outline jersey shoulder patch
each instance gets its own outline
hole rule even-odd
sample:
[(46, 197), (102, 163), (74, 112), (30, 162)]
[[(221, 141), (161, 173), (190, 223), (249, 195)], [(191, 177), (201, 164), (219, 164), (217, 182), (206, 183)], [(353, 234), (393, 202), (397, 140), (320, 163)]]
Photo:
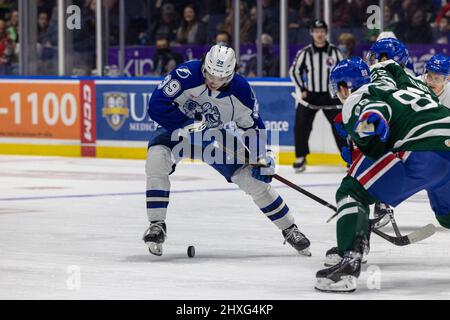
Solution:
[(250, 85), (247, 80), (240, 75), (236, 73), (231, 82), (230, 90), (231, 88), (231, 94), (237, 98), (241, 103), (247, 107), (252, 110), (256, 107), (257, 103), (256, 97)]
[(204, 83), (203, 76), (201, 70), (201, 61), (196, 60), (192, 60), (179, 65), (171, 72), (172, 79), (176, 79), (180, 82), (183, 89), (184, 90), (199, 86)]

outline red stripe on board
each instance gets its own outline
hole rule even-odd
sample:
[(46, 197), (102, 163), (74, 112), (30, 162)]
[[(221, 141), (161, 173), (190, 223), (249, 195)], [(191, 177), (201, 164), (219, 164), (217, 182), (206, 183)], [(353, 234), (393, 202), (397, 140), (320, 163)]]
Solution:
[(81, 122), (81, 157), (96, 157), (96, 133), (95, 110), (95, 85), (94, 81), (80, 81), (80, 86)]

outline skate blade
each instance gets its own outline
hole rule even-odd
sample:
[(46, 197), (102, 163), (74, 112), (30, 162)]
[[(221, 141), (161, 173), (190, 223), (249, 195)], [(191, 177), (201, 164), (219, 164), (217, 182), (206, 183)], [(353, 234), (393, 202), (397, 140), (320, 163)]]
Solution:
[(342, 276), (340, 281), (335, 282), (327, 278), (318, 278), (315, 287), (315, 289), (322, 292), (339, 293), (347, 293), (354, 292), (357, 287), (357, 278), (353, 276)]
[(298, 168), (294, 169), (295, 173), (301, 173), (305, 171), (306, 169), (306, 167), (302, 167), (304, 168)]
[(162, 254), (162, 244), (160, 244), (152, 242), (146, 242), (147, 245), (150, 253), (157, 256), (161, 256)]
[(300, 250), (297, 252), (301, 255), (311, 257), (309, 256), (313, 256), (312, 255), (309, 248), (305, 248), (307, 249)]

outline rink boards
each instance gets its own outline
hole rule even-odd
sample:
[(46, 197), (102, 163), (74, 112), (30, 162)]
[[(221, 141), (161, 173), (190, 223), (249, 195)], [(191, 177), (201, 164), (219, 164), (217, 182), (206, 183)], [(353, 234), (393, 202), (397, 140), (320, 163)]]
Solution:
[[(113, 158), (145, 159), (146, 153), (146, 143), (151, 132), (156, 130), (157, 124), (148, 117), (146, 110), (148, 101), (161, 79), (157, 78), (148, 78), (136, 80), (113, 78), (94, 78), (90, 77), (74, 78), (69, 77), (57, 78), (29, 77), (25, 78), (8, 78), (0, 79), (0, 154), (75, 156)], [(250, 82), (259, 102), (261, 115), (267, 128), (277, 133), (279, 138), (279, 159), (281, 164), (290, 164), (294, 159), (294, 136), (295, 102), (290, 93), (295, 90), (293, 84), (286, 79), (255, 79)], [(316, 119), (310, 142), (312, 153), (308, 158), (311, 165), (330, 164), (338, 165), (342, 163), (335, 146), (328, 124), (320, 116)]]

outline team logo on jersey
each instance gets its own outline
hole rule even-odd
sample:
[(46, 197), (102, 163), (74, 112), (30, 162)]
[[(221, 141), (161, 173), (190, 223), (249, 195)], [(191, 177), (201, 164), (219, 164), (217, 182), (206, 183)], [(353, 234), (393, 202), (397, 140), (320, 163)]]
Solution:
[(364, 106), (368, 104), (370, 101), (369, 99), (364, 99), (360, 101), (359, 104), (360, 106)]
[(181, 67), (177, 69), (176, 68), (176, 73), (181, 79), (185, 79), (192, 75), (191, 71), (186, 67)]
[(106, 92), (103, 96), (104, 102), (104, 106), (102, 109), (102, 115), (106, 120), (108, 124), (113, 130), (118, 131), (122, 127), (126, 120), (129, 116), (129, 110), (127, 106), (127, 94), (120, 92)]
[(329, 67), (333, 67), (336, 63), (335, 59), (331, 57), (328, 57), (326, 61), (327, 66)]
[(200, 104), (192, 100), (187, 100), (182, 107), (184, 113), (190, 118), (194, 119), (196, 114), (201, 113), (204, 117), (208, 128), (215, 128), (221, 125), (222, 123), (220, 116), (220, 113), (217, 106), (213, 106), (211, 103), (207, 102), (200, 105)]
[(450, 139), (447, 139), (445, 142), (446, 146), (450, 148)]

